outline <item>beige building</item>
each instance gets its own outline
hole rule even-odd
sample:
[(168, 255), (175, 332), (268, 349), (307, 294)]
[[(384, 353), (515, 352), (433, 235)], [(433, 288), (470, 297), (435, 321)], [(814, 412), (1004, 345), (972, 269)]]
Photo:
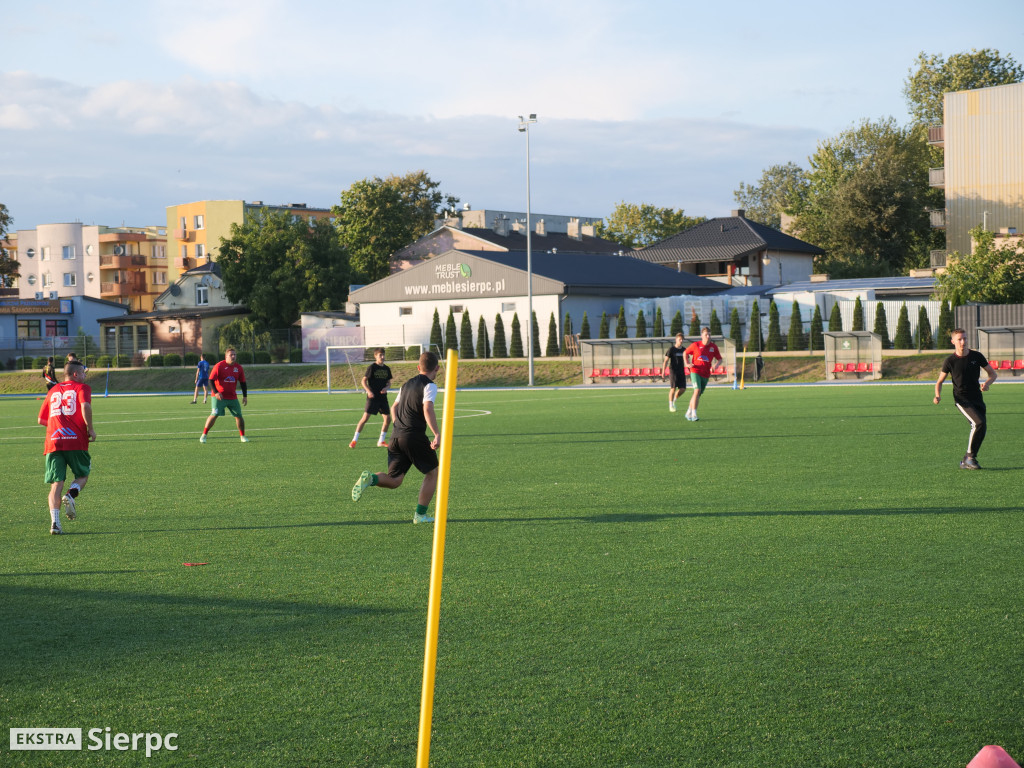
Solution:
[(254, 212), (265, 208), (272, 211), (287, 211), (293, 216), (305, 219), (316, 218), (331, 218), (331, 208), (310, 208), (304, 202), (282, 205), (265, 205), (262, 201), (226, 200), (204, 200), (167, 207), (167, 247), (170, 264), (170, 282), (174, 283), (183, 272), (201, 265), (208, 260), (216, 260), (222, 238), (230, 238), (232, 224), (241, 224)]
[(932, 211), (932, 226), (946, 228), (946, 252), (933, 253), (932, 267), (945, 266), (946, 254), (954, 252), (969, 253), (972, 247), (969, 231), (980, 225), (1002, 237), (1011, 237), (1024, 232), (1024, 83), (1013, 84), (944, 94), (944, 125), (929, 128), (929, 144), (943, 148), (945, 167), (930, 169), (930, 184), (945, 190), (945, 210)]

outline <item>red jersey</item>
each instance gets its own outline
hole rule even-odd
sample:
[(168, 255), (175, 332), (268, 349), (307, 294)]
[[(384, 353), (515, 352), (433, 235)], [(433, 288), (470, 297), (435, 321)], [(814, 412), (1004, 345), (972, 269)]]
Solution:
[(237, 387), (240, 382), (245, 382), (244, 372), (240, 364), (230, 364), (222, 360), (215, 365), (211, 371), (209, 377), (211, 385), (221, 396), (222, 400), (237, 400)]
[(91, 386), (77, 382), (69, 381), (52, 386), (45, 398), (39, 413), (39, 420), (46, 420), (46, 439), (44, 447), (44, 455), (56, 451), (88, 450), (89, 444), (88, 428), (83, 412), (82, 405), (91, 403)]
[(714, 342), (710, 342), (706, 345), (699, 341), (695, 341), (689, 346), (684, 353), (684, 357), (688, 357), (692, 356), (691, 368), (693, 372), (704, 378), (710, 378), (713, 359), (721, 360), (722, 357), (718, 348)]

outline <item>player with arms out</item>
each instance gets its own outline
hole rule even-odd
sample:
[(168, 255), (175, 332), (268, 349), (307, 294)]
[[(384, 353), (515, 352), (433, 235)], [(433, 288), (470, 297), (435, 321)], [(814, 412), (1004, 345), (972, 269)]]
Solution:
[[(375, 474), (368, 470), (363, 471), (352, 490), (352, 501), (358, 501), (367, 487), (376, 486), (391, 489), (400, 487), (410, 467), (415, 466), (424, 476), (413, 520), (414, 523), (431, 523), (435, 519), (426, 513), (437, 486), (439, 461), (436, 453), (440, 439), (434, 404), (437, 394), (435, 380), (439, 370), (438, 358), (433, 352), (425, 352), (419, 357), (418, 374), (403, 385), (392, 407), (394, 426), (388, 449), (388, 471)], [(435, 437), (430, 441), (425, 433), (428, 426)]]
[[(51, 484), (48, 500), (51, 518), (50, 534), (58, 535), (63, 533), (59, 519), (61, 502), (68, 520), (76, 519), (76, 499), (86, 484), (91, 470), (91, 458), (88, 450), (89, 444), (97, 438), (92, 424), (91, 387), (85, 383), (85, 366), (74, 360), (65, 365), (65, 381), (52, 387), (45, 398), (38, 416), (38, 423), (47, 428), (44, 448), (45, 462), (45, 481)], [(74, 479), (67, 493), (63, 494), (68, 468), (73, 473)]]
[(684, 356), (684, 335), (677, 332), (673, 346), (666, 351), (663, 363), (663, 380), (668, 376), (670, 389), (669, 396), (669, 412), (676, 412), (676, 400), (680, 392), (686, 391), (686, 368)]
[[(966, 339), (966, 331), (958, 328), (950, 332), (955, 351), (943, 363), (939, 377), (935, 385), (934, 403), (939, 405), (941, 398), (941, 388), (947, 376), (952, 376), (954, 404), (971, 424), (968, 445), (968, 450), (960, 464), (960, 468), (977, 470), (981, 468), (976, 459), (987, 430), (986, 406), (981, 393), (988, 390), (998, 376), (981, 352), (969, 349)], [(986, 381), (980, 383), (980, 374), (984, 369), (988, 377)]]
[(218, 417), (224, 415), (226, 409), (235, 417), (241, 442), (248, 442), (245, 432), (245, 426), (241, 408), (237, 398), (237, 390), (240, 386), (242, 393), (242, 405), (247, 405), (247, 386), (243, 368), (237, 362), (237, 352), (229, 347), (225, 352), (225, 359), (214, 366), (210, 374), (210, 380), (213, 402), (211, 413), (206, 422), (200, 439), (200, 443), (206, 443), (208, 433)]
[(387, 390), (392, 379), (392, 373), (390, 368), (384, 364), (385, 352), (384, 348), (377, 348), (374, 352), (374, 362), (369, 365), (362, 380), (362, 386), (367, 396), (364, 413), (358, 423), (352, 440), (348, 446), (355, 449), (361, 432), (370, 416), (383, 413), (383, 423), (377, 446), (384, 447), (388, 446), (387, 433), (391, 420), (391, 413), (387, 398)]
[(708, 327), (702, 327), (700, 340), (692, 343), (685, 351), (684, 355), (691, 369), (691, 383), (694, 390), (686, 416), (688, 421), (698, 421), (697, 408), (700, 398), (706, 387), (711, 375), (713, 361), (722, 361), (722, 356), (716, 344), (710, 340), (710, 331)]

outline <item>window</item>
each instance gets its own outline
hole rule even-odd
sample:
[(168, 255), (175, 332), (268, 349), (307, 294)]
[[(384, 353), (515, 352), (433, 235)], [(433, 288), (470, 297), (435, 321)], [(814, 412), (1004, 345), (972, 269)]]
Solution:
[(63, 336), (68, 336), (68, 321), (65, 319), (49, 319), (45, 321), (45, 333), (46, 337)]
[(153, 283), (157, 285), (167, 285), (167, 275), (166, 271), (153, 271)]
[(455, 315), (463, 314), (465, 308), (461, 305), (450, 305), (450, 312)]
[(48, 273), (44, 273), (42, 276), (42, 286), (47, 287), (53, 284), (52, 276)]
[(28, 283), (29, 285), (33, 285), (37, 282), (37, 278), (35, 274), (30, 274), (27, 278)]
[(77, 286), (77, 274), (72, 272), (63, 273), (64, 287), (73, 287)]
[(41, 320), (37, 319), (18, 319), (17, 335), (19, 339), (28, 339), (41, 338)]
[(76, 247), (73, 245), (66, 245), (62, 247), (62, 258), (65, 260), (74, 260), (76, 257)]
[(155, 245), (153, 248), (153, 254), (152, 254), (154, 258), (162, 259), (166, 258), (166, 245)]
[(410, 306), (404, 306), (406, 307), (399, 306), (399, 316), (411, 316), (413, 312), (413, 308)]
[(47, 246), (45, 246), (40, 249), (40, 261), (48, 261), (50, 258), (50, 248)]
[(204, 216), (200, 214), (194, 216), (194, 228), (198, 230), (204, 228)]
[(501, 310), (503, 312), (513, 312), (516, 310), (516, 306), (515, 302), (503, 302)]
[(200, 285), (196, 285), (196, 305), (200, 306), (209, 305), (209, 293), (208, 286)]
[(181, 230), (185, 230), (187, 229), (187, 225), (186, 218), (185, 216), (181, 216), (180, 219), (180, 228)]
[(195, 246), (195, 255), (197, 259), (201, 259), (204, 257), (205, 249), (205, 244), (201, 243), (197, 243)]
[(181, 257), (185, 260), (188, 256), (188, 246), (184, 244), (182, 245), (181, 246)]

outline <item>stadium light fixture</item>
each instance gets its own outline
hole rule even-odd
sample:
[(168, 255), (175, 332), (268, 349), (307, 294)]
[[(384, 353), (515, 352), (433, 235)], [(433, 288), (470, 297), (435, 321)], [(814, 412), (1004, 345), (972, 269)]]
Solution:
[(531, 207), (530, 158), (529, 125), (537, 122), (537, 116), (534, 112), (526, 118), (519, 114), (518, 132), (526, 134), (526, 177), (527, 181), (526, 196), (526, 213), (528, 304), (527, 331), (528, 363), (528, 386), (534, 387), (533, 321), (532, 298), (532, 240)]

